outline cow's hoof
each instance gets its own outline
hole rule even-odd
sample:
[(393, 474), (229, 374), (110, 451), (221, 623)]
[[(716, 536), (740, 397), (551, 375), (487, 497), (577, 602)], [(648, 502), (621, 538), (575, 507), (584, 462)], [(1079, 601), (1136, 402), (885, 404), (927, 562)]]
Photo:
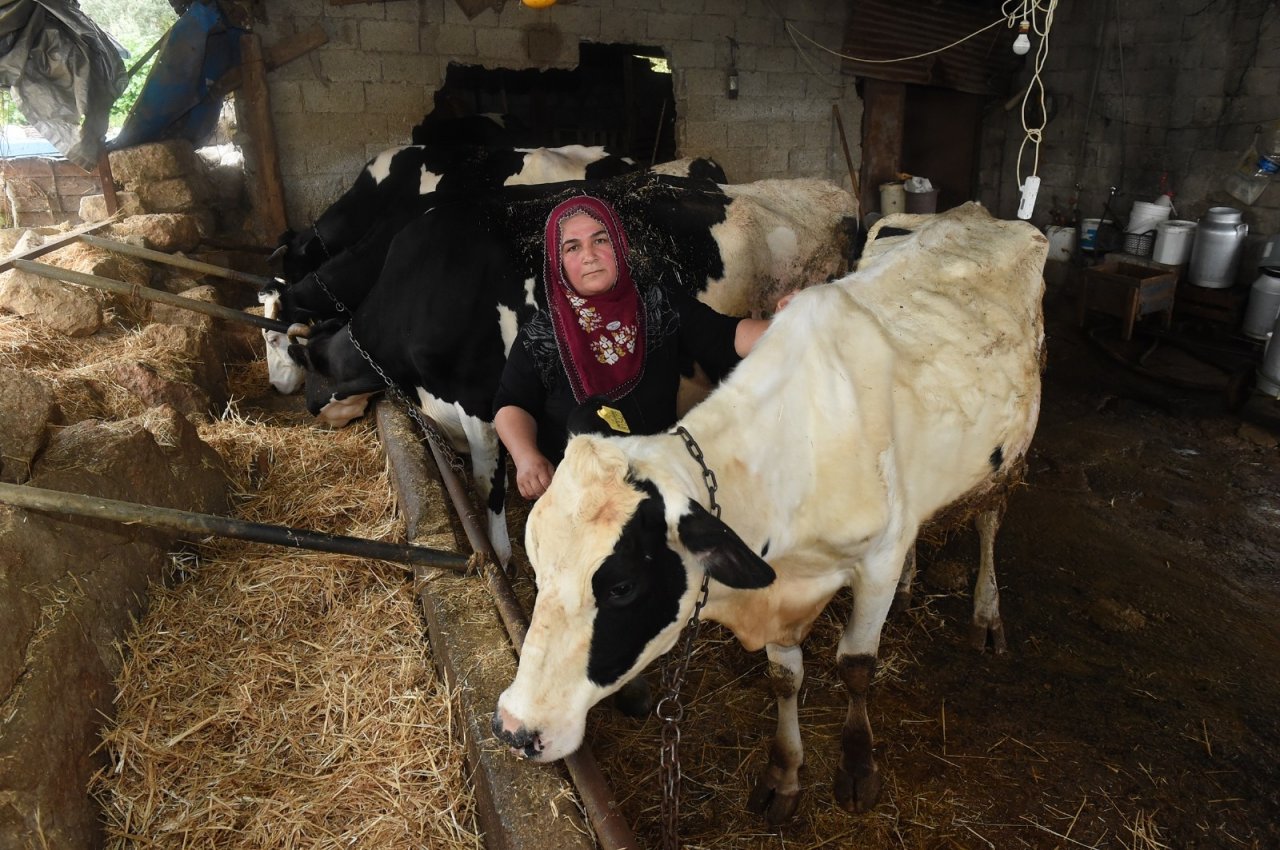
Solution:
[(748, 809), (754, 813), (763, 816), (770, 826), (781, 825), (791, 820), (797, 811), (800, 799), (800, 791), (783, 792), (774, 788), (767, 779), (763, 779), (755, 786), (748, 799)]
[(1002, 622), (997, 621), (990, 626), (974, 623), (970, 627), (970, 645), (976, 652), (984, 652), (988, 645), (988, 638), (995, 654), (1000, 655), (1007, 653), (1008, 649)]
[(618, 691), (612, 697), (615, 708), (627, 717), (641, 719), (647, 716), (652, 710), (655, 702), (650, 684), (644, 677), (640, 676), (626, 684)]
[(834, 785), (834, 795), (837, 803), (844, 811), (861, 813), (870, 811), (878, 801), (881, 788), (881, 779), (878, 765), (869, 774), (857, 777), (852, 776), (842, 767), (837, 769)]

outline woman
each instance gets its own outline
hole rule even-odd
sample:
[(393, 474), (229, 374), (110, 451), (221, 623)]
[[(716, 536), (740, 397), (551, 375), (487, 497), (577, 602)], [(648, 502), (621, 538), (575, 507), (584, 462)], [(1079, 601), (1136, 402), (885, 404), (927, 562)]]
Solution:
[(546, 223), (544, 281), (549, 310), (539, 313), (520, 331), (510, 351), (495, 403), (495, 428), (516, 464), (518, 490), (524, 498), (537, 499), (546, 489), (567, 441), (566, 422), (576, 406), (592, 397), (604, 396), (618, 412), (618, 421), (610, 424), (633, 433), (654, 433), (670, 427), (676, 421), (676, 397), (682, 360), (692, 357), (716, 380), (725, 374), (752, 348), (769, 321), (725, 317), (687, 295), (648, 280), (642, 292), (632, 279), (626, 235), (613, 208), (600, 199), (583, 195), (564, 201), (551, 212)]

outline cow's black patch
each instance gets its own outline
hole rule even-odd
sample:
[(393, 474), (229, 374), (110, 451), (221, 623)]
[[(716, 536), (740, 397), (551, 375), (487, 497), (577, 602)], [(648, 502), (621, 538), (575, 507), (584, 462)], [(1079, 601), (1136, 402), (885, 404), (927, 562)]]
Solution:
[(1003, 451), (1001, 446), (997, 446), (992, 452), (990, 456), (989, 461), (994, 470), (998, 472), (1001, 467), (1003, 462)]
[(597, 607), (593, 628), (587, 670), (588, 678), (600, 687), (613, 684), (634, 665), (645, 645), (678, 618), (680, 600), (687, 588), (686, 570), (679, 556), (667, 546), (664, 501), (652, 483), (643, 480), (636, 486), (647, 494), (623, 529), (614, 549), (592, 576), (592, 588)]
[(761, 558), (767, 557), (768, 552), (770, 547), (770, 541), (766, 540), (762, 548), (761, 554)]
[(739, 589), (755, 589), (768, 586), (775, 580), (776, 574), (730, 527), (696, 502), (690, 501), (689, 510), (679, 521), (678, 534), (681, 541), (690, 552), (699, 559), (712, 578), (727, 586)]

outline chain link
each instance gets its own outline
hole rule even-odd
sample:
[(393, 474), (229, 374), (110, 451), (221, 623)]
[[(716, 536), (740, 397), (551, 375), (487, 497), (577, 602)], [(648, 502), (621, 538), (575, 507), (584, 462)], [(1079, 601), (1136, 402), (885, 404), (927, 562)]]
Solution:
[(387, 374), (358, 341), (348, 325), (348, 334), (353, 346), (386, 384), (388, 394), (396, 401), (403, 405), (431, 443), (440, 453), (450, 467), (459, 475), (466, 475), (462, 460), (448, 439), (440, 432), (439, 428), (429, 421), (418, 405), (414, 403), (402, 389)]
[[(661, 810), (663, 850), (679, 850), (678, 822), (681, 790), (681, 769), (678, 752), (680, 737), (679, 724), (684, 715), (680, 692), (693, 651), (700, 624), (700, 614), (707, 601), (709, 588), (709, 573), (704, 572), (698, 599), (680, 637), (681, 650), (677, 657), (664, 666), (662, 673), (663, 695), (655, 709), (656, 716), (663, 721), (660, 766), (663, 795)], [(681, 437), (689, 453), (702, 468), (704, 482), (709, 495), (711, 512), (719, 519), (721, 510), (716, 498), (718, 486), (714, 471), (707, 466), (702, 450), (689, 432), (682, 426), (676, 426), (675, 433)]]
[(336, 309), (341, 313), (345, 313), (351, 315), (350, 309), (330, 290), (317, 270), (312, 273), (317, 283), (325, 294), (329, 297)]

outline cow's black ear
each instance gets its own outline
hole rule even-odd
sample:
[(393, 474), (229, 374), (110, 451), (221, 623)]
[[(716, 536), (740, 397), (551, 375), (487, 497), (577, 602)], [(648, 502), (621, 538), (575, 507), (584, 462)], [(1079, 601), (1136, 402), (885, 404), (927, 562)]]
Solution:
[(309, 346), (298, 343), (291, 343), (287, 349), (288, 356), (297, 365), (306, 369), (317, 371), (312, 364)]
[(582, 434), (594, 434), (608, 436), (630, 434), (631, 430), (621, 411), (611, 406), (609, 400), (602, 396), (593, 396), (579, 405), (572, 411), (567, 420), (567, 430), (570, 437)]
[(732, 529), (692, 499), (689, 504), (689, 512), (680, 518), (678, 529), (679, 540), (688, 550), (702, 561), (704, 567), (713, 579), (735, 589), (758, 589), (769, 585), (777, 578), (774, 570), (745, 544)]

